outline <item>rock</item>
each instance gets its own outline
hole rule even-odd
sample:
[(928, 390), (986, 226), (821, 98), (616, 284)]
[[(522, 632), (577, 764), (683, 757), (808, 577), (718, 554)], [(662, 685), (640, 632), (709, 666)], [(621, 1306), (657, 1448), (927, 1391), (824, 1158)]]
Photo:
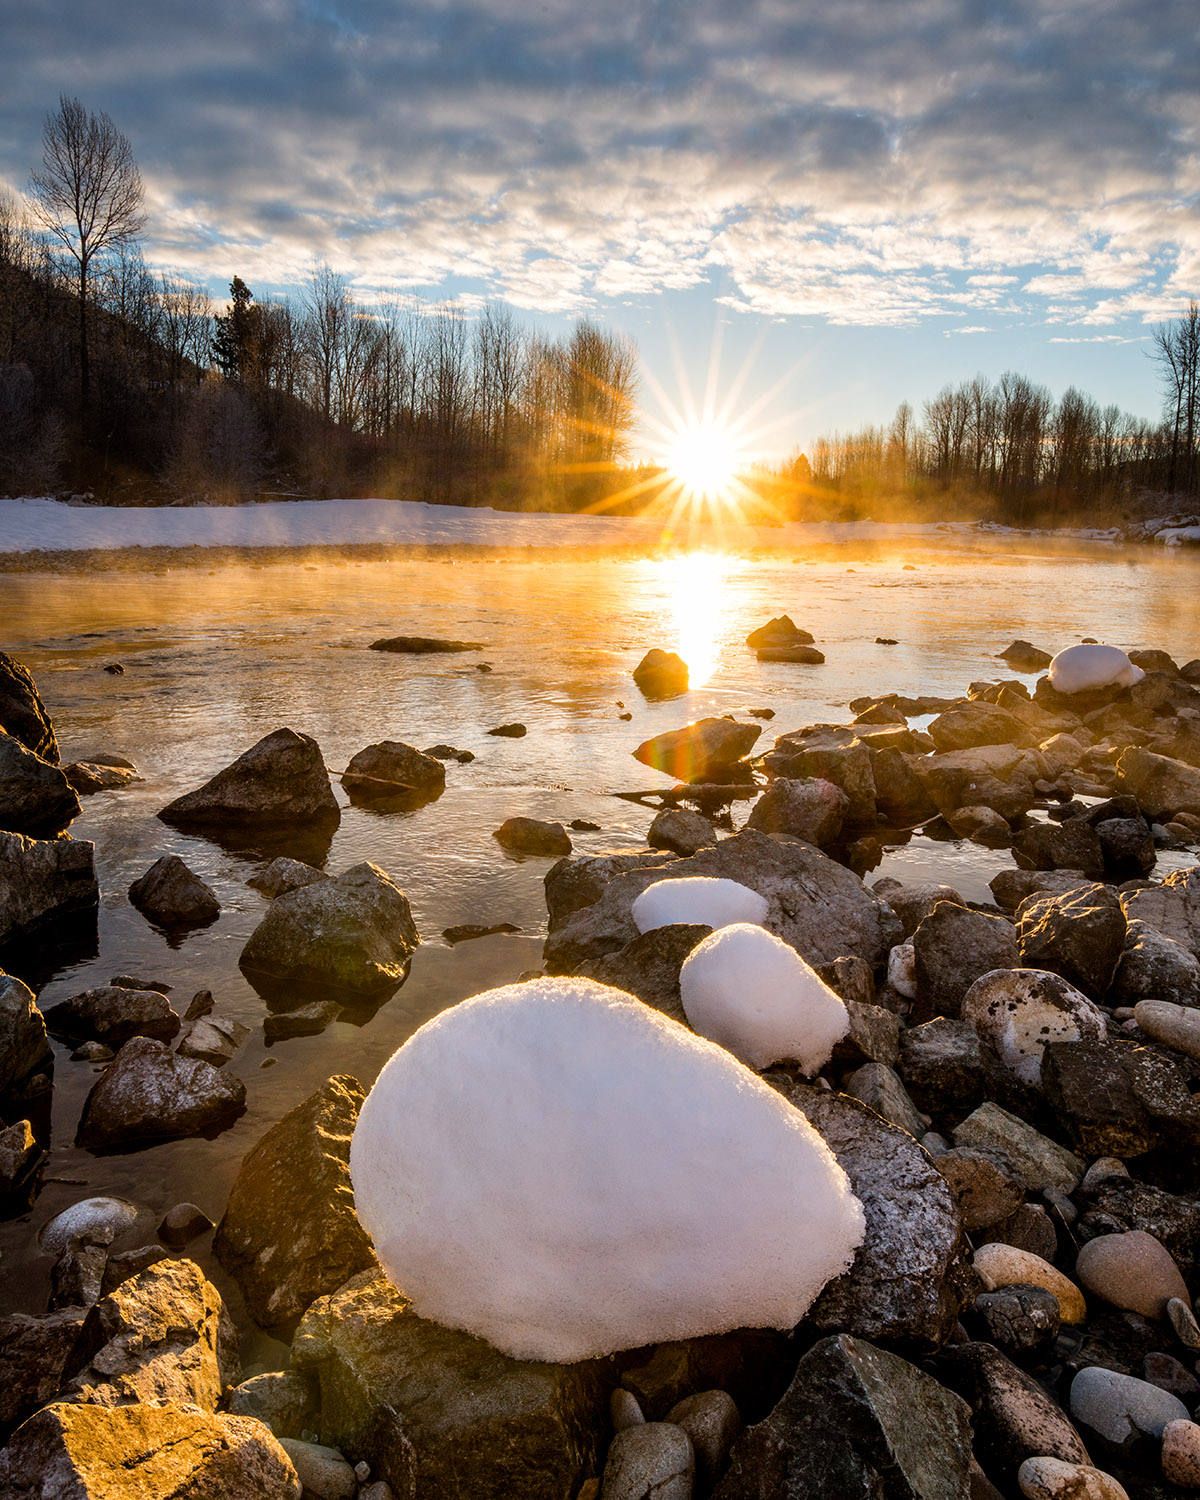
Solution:
[(447, 744), (439, 744), (425, 749), (422, 754), (444, 761), (449, 760), (454, 760), (461, 764), (468, 764), (474, 761), (476, 757), (472, 751), (458, 748)]
[(605, 1463), (600, 1500), (688, 1500), (692, 1500), (695, 1458), (691, 1440), (682, 1428), (669, 1423), (657, 1422), (642, 1424), (616, 1432)]
[(989, 848), (1005, 848), (1012, 842), (1012, 833), (1008, 821), (1000, 814), (985, 806), (972, 806), (960, 808), (946, 815), (946, 819), (956, 835)]
[(318, 1500), (353, 1500), (358, 1491), (358, 1484), (354, 1469), (338, 1450), (317, 1444), (283, 1437), (279, 1443), (291, 1461), (305, 1493), (310, 1494)]
[(1137, 1157), (1158, 1143), (1156, 1127), (1138, 1098), (1134, 1077), (1127, 1065), (1129, 1055), (1135, 1050), (1128, 1043), (1090, 1040), (1073, 1043), (1053, 1043), (1047, 1047), (1042, 1070), (1042, 1080), (1047, 1099), (1081, 1153), (1087, 1156)]
[(758, 627), (747, 636), (745, 644), (755, 649), (765, 646), (798, 645), (811, 645), (815, 639), (808, 631), (796, 626), (789, 616), (785, 614), (769, 620), (766, 625)]
[(714, 1492), (714, 1500), (805, 1500), (809, 1497), (877, 1497), (881, 1500), (962, 1500), (967, 1495), (971, 1437), (967, 1405), (913, 1365), (858, 1338), (841, 1333), (815, 1344), (801, 1359), (790, 1387), (766, 1420), (748, 1429), (734, 1445), (729, 1470)]
[(1017, 833), (1013, 840), (1013, 857), (1022, 868), (1042, 871), (1068, 869), (1082, 871), (1089, 880), (1098, 881), (1103, 879), (1105, 872), (1104, 852), (1097, 832), (1083, 818), (1072, 818), (1061, 824), (1034, 823)]
[(239, 1283), (251, 1314), (265, 1327), (276, 1327), (297, 1318), (317, 1298), (333, 1291), (374, 1260), (370, 1244), (355, 1215), (348, 1165), (350, 1140), (365, 1093), (360, 1084), (347, 1074), (333, 1077), (268, 1131), (243, 1161), (213, 1242), (214, 1254)]
[(363, 1272), (309, 1307), (293, 1343), (293, 1369), (319, 1373), (323, 1395), (320, 1440), (364, 1460), (400, 1495), (458, 1493), (480, 1500), (560, 1500), (596, 1469), (601, 1442), (608, 1429), (607, 1391), (594, 1364), (556, 1365), (512, 1360), (481, 1340), (417, 1317), (406, 1298), (377, 1270)]
[(240, 1380), (237, 1333), (219, 1294), (193, 1261), (168, 1258), (127, 1279), (89, 1311), (73, 1355), (76, 1371), (67, 1388), (72, 1399), (112, 1406), (155, 1401), (183, 1402), (214, 1412), (226, 1387)]
[(245, 1106), (245, 1085), (200, 1060), (180, 1058), (159, 1041), (137, 1035), (123, 1045), (116, 1058), (89, 1093), (76, 1136), (78, 1146), (101, 1151), (136, 1141), (186, 1137), (230, 1122)]
[(296, 1438), (303, 1430), (311, 1430), (319, 1417), (319, 1393), (311, 1380), (293, 1371), (276, 1371), (258, 1375), (245, 1380), (230, 1392), (228, 1408), (231, 1415), (251, 1417), (263, 1423), (279, 1438)]
[(214, 892), (176, 855), (161, 856), (138, 880), (129, 885), (130, 902), (150, 920), (164, 926), (198, 925), (214, 921), (220, 912), (220, 904)]
[(998, 906), (1009, 911), (1015, 911), (1028, 896), (1041, 893), (1061, 894), (1092, 883), (1082, 871), (1068, 870), (1036, 871), (1016, 869), (1001, 871), (988, 883)]
[(94, 843), (68, 839), (38, 840), (0, 831), (0, 946), (34, 932), (45, 924), (78, 914), (93, 913), (99, 904), (99, 890), (94, 867)]
[(639, 745), (633, 752), (634, 758), (643, 764), (665, 772), (683, 781), (696, 782), (718, 779), (745, 757), (761, 734), (761, 726), (740, 724), (730, 719), (709, 717), (677, 730), (661, 734)]
[(1124, 880), (1145, 876), (1153, 869), (1157, 858), (1154, 838), (1146, 822), (1138, 818), (1114, 818), (1098, 822), (1094, 826), (1101, 845), (1106, 875), (1109, 879)]
[(0, 728), (0, 829), (40, 837), (51, 837), (66, 827), (81, 810), (78, 796), (58, 766), (49, 764), (30, 750), (19, 740)]
[(996, 1151), (1008, 1158), (1024, 1179), (1028, 1191), (1039, 1192), (1048, 1187), (1056, 1187), (1069, 1195), (1083, 1176), (1086, 1164), (1078, 1157), (989, 1100), (981, 1105), (953, 1131), (955, 1146), (968, 1146)]
[(338, 823), (341, 815), (317, 741), (284, 727), (264, 737), (199, 788), (174, 800), (158, 814), (164, 821), (182, 827), (211, 825), (245, 827), (287, 824), (331, 826)]
[(913, 1008), (913, 1021), (919, 1023), (940, 1015), (956, 1017), (964, 997), (976, 979), (996, 969), (1018, 968), (1017, 940), (1011, 924), (1002, 918), (989, 916), (946, 903), (939, 903), (915, 930), (913, 940), (917, 993)]
[(71, 1306), (41, 1315), (11, 1313), (0, 1317), (0, 1433), (7, 1433), (42, 1405), (54, 1399), (64, 1383), (64, 1370), (87, 1314), (83, 1307)]
[(571, 853), (572, 847), (571, 840), (561, 823), (520, 816), (515, 816), (507, 819), (492, 835), (504, 848), (513, 853), (542, 856), (560, 857)]
[(1028, 1459), (1019, 1467), (1018, 1480), (1022, 1493), (1030, 1500), (1130, 1500), (1124, 1487), (1110, 1475), (1088, 1464), (1068, 1463), (1052, 1457), (1043, 1456)]
[(0, 1454), (0, 1491), (13, 1500), (104, 1500), (121, 1496), (172, 1497), (205, 1500), (300, 1500), (301, 1488), (293, 1466), (267, 1428), (248, 1418), (219, 1415), (172, 1403), (117, 1407), (56, 1403), (33, 1414)]
[(301, 861), (281, 856), (272, 860), (259, 872), (246, 883), (272, 899), (327, 878), (325, 873)]
[(978, 1105), (1005, 1092), (1008, 1075), (991, 1049), (985, 1048), (973, 1025), (958, 1019), (941, 1017), (901, 1032), (898, 1071), (918, 1108), (950, 1127), (961, 1123)]
[(753, 1420), (766, 1414), (786, 1387), (794, 1372), (795, 1360), (789, 1336), (779, 1331), (764, 1329), (742, 1329), (726, 1334), (659, 1343), (621, 1357), (620, 1385), (634, 1395), (649, 1421), (666, 1420), (668, 1413), (691, 1393), (721, 1388)]
[(286, 1012), (265, 1016), (263, 1024), (264, 1038), (269, 1043), (299, 1036), (319, 1035), (335, 1019), (342, 1013), (344, 1007), (337, 1001), (316, 1001)]
[(792, 779), (817, 778), (841, 789), (849, 801), (844, 815), (846, 827), (872, 827), (877, 821), (876, 788), (873, 769), (873, 751), (856, 739), (844, 744), (839, 736), (832, 733), (802, 731), (778, 736), (771, 753), (764, 757), (763, 764), (773, 777)]
[(939, 752), (955, 751), (988, 745), (1012, 746), (1026, 740), (1025, 727), (1010, 712), (992, 705), (977, 701), (955, 705), (933, 719), (927, 728)]
[(655, 817), (648, 832), (647, 841), (651, 848), (669, 850), (682, 856), (691, 856), (703, 848), (716, 845), (717, 835), (710, 821), (698, 813), (679, 808), (663, 808)]
[(963, 899), (952, 887), (942, 884), (922, 884), (910, 885), (884, 880), (875, 882), (873, 890), (886, 901), (902, 922), (905, 939), (911, 938), (922, 921), (931, 914), (939, 902), (966, 908)]
[(512, 722), (497, 726), (486, 731), (489, 736), (508, 738), (524, 738), (528, 731), (524, 724), (517, 722)]
[(970, 1022), (1020, 1083), (1036, 1088), (1041, 1086), (1043, 1051), (1050, 1042), (1106, 1038), (1106, 1017), (1086, 996), (1056, 973), (1028, 968), (996, 970), (977, 979), (962, 1000), (960, 1018)]
[(1115, 1306), (1153, 1318), (1165, 1318), (1167, 1301), (1174, 1298), (1190, 1302), (1187, 1287), (1171, 1255), (1156, 1237), (1140, 1230), (1098, 1236), (1081, 1246), (1076, 1263), (1076, 1276), (1089, 1291)]
[(53, 1054), (47, 1039), (46, 1025), (32, 993), (18, 978), (0, 972), (0, 1096), (9, 1092), (19, 1083), (52, 1061)]
[(687, 664), (678, 654), (651, 647), (631, 674), (635, 683), (645, 696), (653, 699), (675, 696), (687, 691), (689, 683), (689, 670)]
[(1192, 1489), (1200, 1488), (1200, 1427), (1193, 1421), (1176, 1420), (1167, 1423), (1163, 1428), (1162, 1439), (1161, 1464), (1163, 1476), (1168, 1482), (1181, 1488)]
[(1200, 1396), (1200, 1383), (1189, 1369), (1173, 1356), (1162, 1352), (1153, 1351), (1145, 1355), (1143, 1365), (1144, 1379), (1176, 1395), (1186, 1402), (1195, 1403)]
[(819, 847), (834, 842), (840, 833), (850, 807), (849, 799), (841, 789), (830, 782), (819, 779), (792, 779), (781, 777), (773, 780), (753, 807), (746, 826), (768, 833), (786, 833)]
[(402, 742), (384, 741), (367, 746), (352, 756), (340, 780), (347, 792), (365, 800), (393, 797), (400, 793), (417, 793), (436, 796), (445, 788), (445, 768), (439, 759), (429, 756)]
[(1059, 1301), (1052, 1292), (1038, 1285), (1014, 1283), (981, 1293), (975, 1300), (968, 1315), (969, 1323), (978, 1325), (986, 1340), (1003, 1350), (1010, 1358), (1023, 1356), (1046, 1348), (1058, 1335), (1061, 1318)]
[(407, 898), (379, 867), (365, 861), (352, 867), (338, 877), (320, 881), (277, 898), (242, 950), (239, 962), (244, 971), (290, 985), (321, 985), (365, 995), (390, 994), (405, 977), (410, 956), (420, 942)]
[(51, 1293), (48, 1305), (51, 1311), (70, 1307), (88, 1307), (97, 1302), (102, 1294), (102, 1286), (111, 1236), (105, 1234), (94, 1238), (86, 1236), (73, 1238), (56, 1263), (51, 1272)]
[(574, 913), (594, 904), (601, 898), (609, 881), (617, 875), (640, 869), (660, 870), (673, 863), (675, 856), (669, 852), (645, 851), (576, 856), (558, 861), (545, 875), (543, 882), (551, 929), (563, 925)]
[(156, 991), (137, 990), (116, 986), (101, 986), (76, 994), (45, 1011), (46, 1027), (50, 1034), (71, 1041), (98, 1040), (115, 1051), (133, 1036), (150, 1037), (163, 1042), (172, 1040), (180, 1030), (180, 1019), (164, 995)]
[(1073, 1282), (1049, 1263), (1036, 1255), (999, 1242), (989, 1242), (976, 1251), (973, 1262), (974, 1268), (989, 1291), (1003, 1286), (1028, 1285), (1040, 1287), (1053, 1295), (1058, 1302), (1062, 1321), (1071, 1324), (1083, 1323), (1087, 1316), (1086, 1300)]
[(694, 1454), (697, 1488), (701, 1494), (708, 1494), (725, 1470), (733, 1444), (742, 1433), (743, 1423), (736, 1404), (726, 1391), (717, 1389), (694, 1394), (677, 1403), (667, 1414), (666, 1421), (682, 1428), (691, 1441)]
[(37, 1245), (45, 1254), (58, 1256), (77, 1238), (109, 1243), (120, 1233), (132, 1226), (137, 1217), (137, 1206), (124, 1199), (105, 1196), (82, 1199), (63, 1210), (43, 1225), (38, 1235)]
[(710, 935), (712, 928), (699, 924), (668, 924), (641, 935), (615, 953), (583, 963), (575, 970), (576, 974), (634, 995), (645, 1003), (684, 1025), (689, 1025), (680, 999), (680, 971), (683, 963), (697, 945)]
[(494, 935), (507, 935), (520, 932), (520, 928), (510, 923), (497, 923), (492, 925), (476, 924), (461, 924), (443, 929), (442, 936), (450, 947), (465, 941), (470, 941)]
[(879, 1062), (873, 1061), (864, 1064), (843, 1080), (843, 1092), (856, 1099), (886, 1120), (919, 1141), (925, 1132), (925, 1123), (893, 1069)]
[(174, 1205), (168, 1210), (158, 1227), (158, 1234), (165, 1244), (174, 1248), (181, 1248), (214, 1227), (212, 1222), (205, 1213), (194, 1204), (185, 1202)]
[(195, 1021), (177, 1047), (179, 1056), (202, 1059), (216, 1067), (222, 1067), (233, 1058), (250, 1032), (250, 1028), (230, 1017), (210, 1016)]
[[(575, 877), (581, 886), (614, 870), (592, 903), (561, 918), (553, 906), (545, 953), (550, 972), (571, 972), (582, 962), (619, 950), (638, 935), (630, 910), (638, 894), (658, 880), (700, 876), (732, 879), (762, 894), (768, 901), (767, 929), (795, 948), (814, 967), (843, 956), (860, 956), (874, 969), (899, 935), (899, 925), (888, 907), (866, 889), (854, 874), (805, 843), (786, 843), (753, 830), (745, 830), (692, 857), (653, 865), (592, 867)], [(552, 870), (547, 880), (547, 898), (568, 872)]]
[[(835, 1068), (857, 1067), (867, 1062), (877, 1062), (893, 1069), (899, 1060), (900, 1018), (883, 1007), (847, 998), (843, 995), (849, 1019), (849, 1030), (835, 1046), (832, 1061)], [(824, 966), (818, 975), (837, 992), (826, 972), (833, 966)]]
[(998, 654), (1000, 658), (1006, 661), (1013, 670), (1024, 673), (1033, 673), (1049, 666), (1052, 659), (1052, 655), (1021, 639), (1016, 639), (1003, 651)]
[(369, 649), (386, 652), (404, 654), (451, 654), (484, 649), (484, 643), (464, 641), (451, 638), (435, 638), (402, 635), (378, 640), (370, 644)]
[(38, 692), (34, 679), (26, 667), (8, 654), (0, 651), (0, 727), (44, 761), (56, 767), (61, 759), (51, 719)]
[(870, 766), (878, 816), (897, 828), (910, 828), (927, 821), (936, 815), (937, 808), (925, 788), (916, 769), (918, 758), (894, 747), (871, 749)]
[(132, 782), (140, 779), (134, 770), (115, 766), (82, 761), (77, 761), (63, 767), (63, 773), (72, 789), (80, 796), (95, 794), (103, 790), (124, 789)]
[(1121, 893), (1122, 906), (1129, 921), (1140, 921), (1187, 949), (1195, 957), (1200, 959), (1200, 872), (1193, 866), (1168, 874), (1160, 885), (1149, 885)]
[(881, 1338), (923, 1351), (939, 1348), (953, 1329), (970, 1280), (960, 1222), (950, 1188), (929, 1157), (909, 1134), (889, 1124), (856, 1100), (800, 1084), (787, 1093), (792, 1103), (803, 1112), (829, 1146), (866, 1213), (866, 1236), (849, 1271), (830, 1283), (807, 1314), (819, 1329), (844, 1331), (863, 1338)]
[(22, 1119), (7, 1127), (0, 1130), (0, 1194), (9, 1194), (21, 1187), (31, 1176), (47, 1155), (38, 1144), (28, 1120)]
[(980, 1232), (979, 1237), (982, 1242), (1006, 1244), (1039, 1257), (1051, 1264), (1058, 1253), (1058, 1238), (1054, 1223), (1045, 1207), (1024, 1202), (1008, 1217)]
[(785, 662), (807, 664), (822, 664), (825, 660), (824, 654), (812, 646), (801, 644), (788, 645), (764, 646), (757, 648), (756, 654), (759, 661), (776, 662)]
[(618, 1432), (626, 1428), (645, 1423), (646, 1419), (641, 1407), (633, 1393), (623, 1387), (618, 1387), (612, 1391), (610, 1399), (610, 1413), (614, 1430)]
[(169, 1258), (168, 1253), (161, 1245), (148, 1245), (126, 1252), (109, 1255), (101, 1288), (103, 1295), (107, 1295), (126, 1281), (152, 1266)]
[(1176, 1337), (1183, 1346), (1190, 1350), (1200, 1349), (1200, 1327), (1189, 1304), (1182, 1299), (1172, 1298), (1167, 1303), (1166, 1314)]
[(1193, 1007), (1200, 1006), (1200, 963), (1190, 950), (1143, 921), (1134, 919), (1128, 923), (1123, 951), (1109, 991), (1112, 1003), (1130, 1006), (1143, 999), (1156, 999)]
[(1195, 1198), (1176, 1195), (1131, 1177), (1103, 1179), (1086, 1193), (1082, 1189), (1075, 1195), (1081, 1212), (1076, 1230), (1078, 1239), (1088, 1240), (1099, 1234), (1108, 1234), (1141, 1228), (1164, 1244), (1186, 1279), (1193, 1278), (1197, 1269), (1196, 1253), (1200, 1242), (1200, 1203)]
[(1058, 896), (1046, 894), (1029, 897), (1018, 909), (1017, 934), (1022, 966), (1043, 969), (1057, 973), (1095, 1000), (1105, 996), (1124, 949), (1127, 922), (1118, 897), (1110, 888), (1095, 883)]
[(1118, 789), (1134, 796), (1143, 812), (1155, 820), (1177, 812), (1200, 813), (1200, 770), (1184, 762), (1135, 746), (1131, 746), (1122, 752), (1117, 762)]
[(1173, 1048), (1196, 1060), (1200, 1060), (1200, 1010), (1157, 1000), (1142, 1000), (1134, 1008), (1134, 1018), (1139, 1028), (1147, 1037)]
[(937, 1155), (936, 1166), (951, 1188), (965, 1230), (969, 1233), (988, 1228), (1011, 1215), (1024, 1202), (1025, 1184), (999, 1153), (966, 1147), (955, 1147)]
[(1188, 1410), (1178, 1398), (1138, 1378), (1099, 1366), (1091, 1366), (1077, 1372), (1070, 1388), (1070, 1406), (1072, 1417), (1098, 1436), (1109, 1449), (1124, 1454), (1131, 1453), (1141, 1436), (1160, 1439), (1168, 1422), (1191, 1419)]

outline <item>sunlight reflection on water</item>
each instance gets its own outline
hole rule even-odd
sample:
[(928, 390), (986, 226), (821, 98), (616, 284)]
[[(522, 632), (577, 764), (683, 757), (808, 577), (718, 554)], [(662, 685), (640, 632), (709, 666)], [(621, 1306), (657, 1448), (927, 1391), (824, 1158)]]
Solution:
[(695, 688), (706, 686), (717, 667), (722, 624), (729, 607), (727, 579), (737, 560), (722, 554), (697, 552), (666, 559), (656, 565), (671, 612), (675, 636), (672, 648), (688, 663), (690, 687)]

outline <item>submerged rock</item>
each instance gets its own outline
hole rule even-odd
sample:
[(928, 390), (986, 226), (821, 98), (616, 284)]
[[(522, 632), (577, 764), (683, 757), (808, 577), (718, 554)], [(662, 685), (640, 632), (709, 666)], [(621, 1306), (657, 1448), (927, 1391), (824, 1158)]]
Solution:
[(81, 810), (78, 796), (61, 770), (33, 753), (19, 740), (0, 728), (0, 829), (37, 836), (52, 836), (66, 827)]
[(176, 855), (163, 855), (129, 887), (129, 901), (150, 920), (165, 926), (199, 925), (214, 921), (220, 912), (220, 904), (213, 890)]
[(99, 904), (99, 891), (94, 864), (94, 843), (69, 839), (38, 840), (0, 830), (0, 945), (24, 936), (53, 921), (83, 913), (93, 913)]
[(341, 815), (317, 741), (286, 727), (264, 737), (201, 787), (174, 800), (158, 814), (164, 821), (181, 826), (204, 825), (246, 826), (300, 823), (338, 824)]
[(664, 651), (659, 648), (651, 648), (633, 671), (633, 680), (645, 696), (652, 698), (675, 696), (686, 691), (689, 684), (689, 666), (678, 654)]
[(559, 857), (572, 853), (571, 840), (561, 823), (520, 816), (515, 816), (508, 819), (493, 833), (493, 837), (506, 849), (514, 853), (540, 856)]
[(32, 676), (26, 667), (10, 655), (0, 650), (0, 727), (47, 763), (56, 766), (60, 763), (60, 753), (50, 715), (46, 709)]
[(131, 989), (119, 986), (101, 986), (76, 994), (45, 1011), (47, 1029), (51, 1034), (75, 1042), (97, 1039), (115, 1051), (133, 1036), (151, 1037), (164, 1042), (172, 1040), (180, 1031), (180, 1019), (164, 995), (156, 991)]
[(372, 650), (404, 654), (451, 654), (484, 649), (484, 643), (464, 641), (450, 638), (435, 638), (402, 635), (378, 640), (369, 645)]
[(364, 747), (351, 758), (340, 780), (345, 789), (364, 799), (383, 798), (404, 792), (415, 792), (436, 795), (445, 788), (445, 767), (439, 759), (429, 756), (402, 742), (384, 741)]
[(179, 1057), (158, 1041), (138, 1036), (127, 1042), (87, 1097), (77, 1134), (77, 1144), (90, 1149), (103, 1149), (141, 1140), (185, 1137), (228, 1122), (245, 1107), (245, 1085), (201, 1060)]
[(272, 899), (329, 877), (325, 872), (296, 859), (281, 856), (272, 860), (260, 871), (248, 880), (247, 884)]

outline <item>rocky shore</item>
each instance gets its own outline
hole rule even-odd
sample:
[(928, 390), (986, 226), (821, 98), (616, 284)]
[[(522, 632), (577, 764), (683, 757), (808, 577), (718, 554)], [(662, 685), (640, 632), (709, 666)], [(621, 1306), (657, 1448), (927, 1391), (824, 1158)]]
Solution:
[[(111, 1496), (401, 1500), (611, 1500), (988, 1499), (1162, 1500), (1200, 1488), (1200, 1330), (1191, 1307), (1200, 1265), (1200, 667), (1155, 650), (1129, 653), (1127, 680), (1066, 691), (1040, 672), (1049, 654), (1015, 641), (992, 677), (951, 700), (881, 695), (852, 703), (853, 723), (785, 727), (762, 754), (762, 725), (707, 718), (629, 748), (640, 762), (668, 773), (643, 850), (578, 856), (563, 826), (513, 818), (498, 841), (546, 857), (547, 935), (538, 985), (589, 980), (620, 991), (690, 1032), (680, 971), (713, 930), (682, 898), (663, 925), (646, 925), (641, 897), (666, 881), (734, 881), (765, 928), (808, 964), (846, 1010), (841, 1036), (816, 1072), (780, 1056), (755, 1075), (824, 1141), (861, 1206), (865, 1232), (848, 1270), (828, 1281), (795, 1328), (731, 1328), (564, 1363), (512, 1357), (473, 1333), (426, 1318), (384, 1274), (356, 1213), (349, 1155), (366, 1088), (340, 1073), (270, 1127), (246, 1157), (218, 1224), (184, 1202), (166, 1214), (154, 1243), (113, 1251), (127, 1221), (120, 1199), (85, 1199), (41, 1228), (41, 1250), (54, 1261), (51, 1303), (0, 1320), (0, 1494), (22, 1500)], [(21, 978), (0, 973), (0, 1191), (27, 1205), (36, 1196), (54, 1071), (49, 1034), (103, 1065), (76, 1126), (82, 1146), (108, 1151), (219, 1128), (246, 1107), (236, 1061), (247, 1030), (201, 993), (180, 1015), (154, 981), (123, 975), (44, 1010)], [(370, 1006), (394, 991), (421, 939), (402, 890), (370, 862), (336, 874), (280, 858), (256, 878), (273, 903), (238, 959), (263, 995), (288, 993), (265, 1024), (319, 1031), (351, 996)], [(99, 899), (92, 848), (67, 831), (91, 783), (132, 766), (61, 766), (54, 728), (26, 669), (0, 653), (0, 943), (34, 942), (53, 925), (89, 919)], [(311, 738), (282, 727), (161, 811), (163, 821), (201, 830), (331, 824), (340, 815), (321, 753)], [(888, 847), (917, 831), (994, 851), (993, 902), (970, 903), (950, 886), (864, 880)], [(356, 755), (347, 792), (400, 800), (438, 795), (453, 748), (381, 743)], [(177, 857), (163, 857), (136, 882), (129, 898), (161, 923), (198, 926), (215, 918), (215, 896)], [(286, 1368), (242, 1370), (231, 1311), (188, 1251), (207, 1234), (251, 1321), (289, 1346)], [(801, 671), (812, 639), (783, 616), (753, 634), (749, 650), (789, 652)], [(679, 667), (656, 658), (643, 691), (679, 683)], [(636, 1106), (662, 1116), (679, 1106), (642, 1086)], [(453, 1107), (471, 1118), (471, 1092), (459, 1077)], [(719, 1235), (724, 1203), (699, 1204)]]

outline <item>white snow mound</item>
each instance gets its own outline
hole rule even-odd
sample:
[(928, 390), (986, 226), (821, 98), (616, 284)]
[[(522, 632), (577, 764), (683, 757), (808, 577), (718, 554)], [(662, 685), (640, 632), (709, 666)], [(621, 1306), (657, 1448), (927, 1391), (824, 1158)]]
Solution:
[(513, 1358), (573, 1362), (647, 1344), (752, 1327), (792, 1328), (829, 1280), (847, 1269), (864, 1234), (864, 1213), (841, 1167), (803, 1115), (724, 1051), (624, 993), (585, 979), (541, 979), (488, 991), (452, 1008), (421, 1027), (388, 1061), (362, 1107), (349, 1154), (356, 1207), (385, 1271), (421, 1316), (481, 1336)]
[(766, 898), (739, 882), (722, 877), (682, 877), (658, 881), (646, 888), (634, 901), (631, 910), (633, 919), (641, 934), (666, 925), (681, 923), (706, 925), (716, 929), (737, 923), (761, 924), (766, 920), (768, 905)]
[(807, 1074), (815, 1074), (829, 1060), (835, 1044), (848, 1032), (849, 1018), (845, 1004), (792, 947), (760, 926), (740, 922), (712, 933), (693, 950), (680, 969), (680, 992), (685, 1015), (698, 1033), (725, 1048), (747, 1066), (759, 1070), (783, 1060), (797, 1060)]
[(1064, 649), (1053, 658), (1048, 669), (1051, 686), (1061, 693), (1068, 694), (1112, 686), (1129, 687), (1141, 680), (1146, 674), (1130, 661), (1126, 653), (1115, 647), (1097, 644), (1081, 644)]

